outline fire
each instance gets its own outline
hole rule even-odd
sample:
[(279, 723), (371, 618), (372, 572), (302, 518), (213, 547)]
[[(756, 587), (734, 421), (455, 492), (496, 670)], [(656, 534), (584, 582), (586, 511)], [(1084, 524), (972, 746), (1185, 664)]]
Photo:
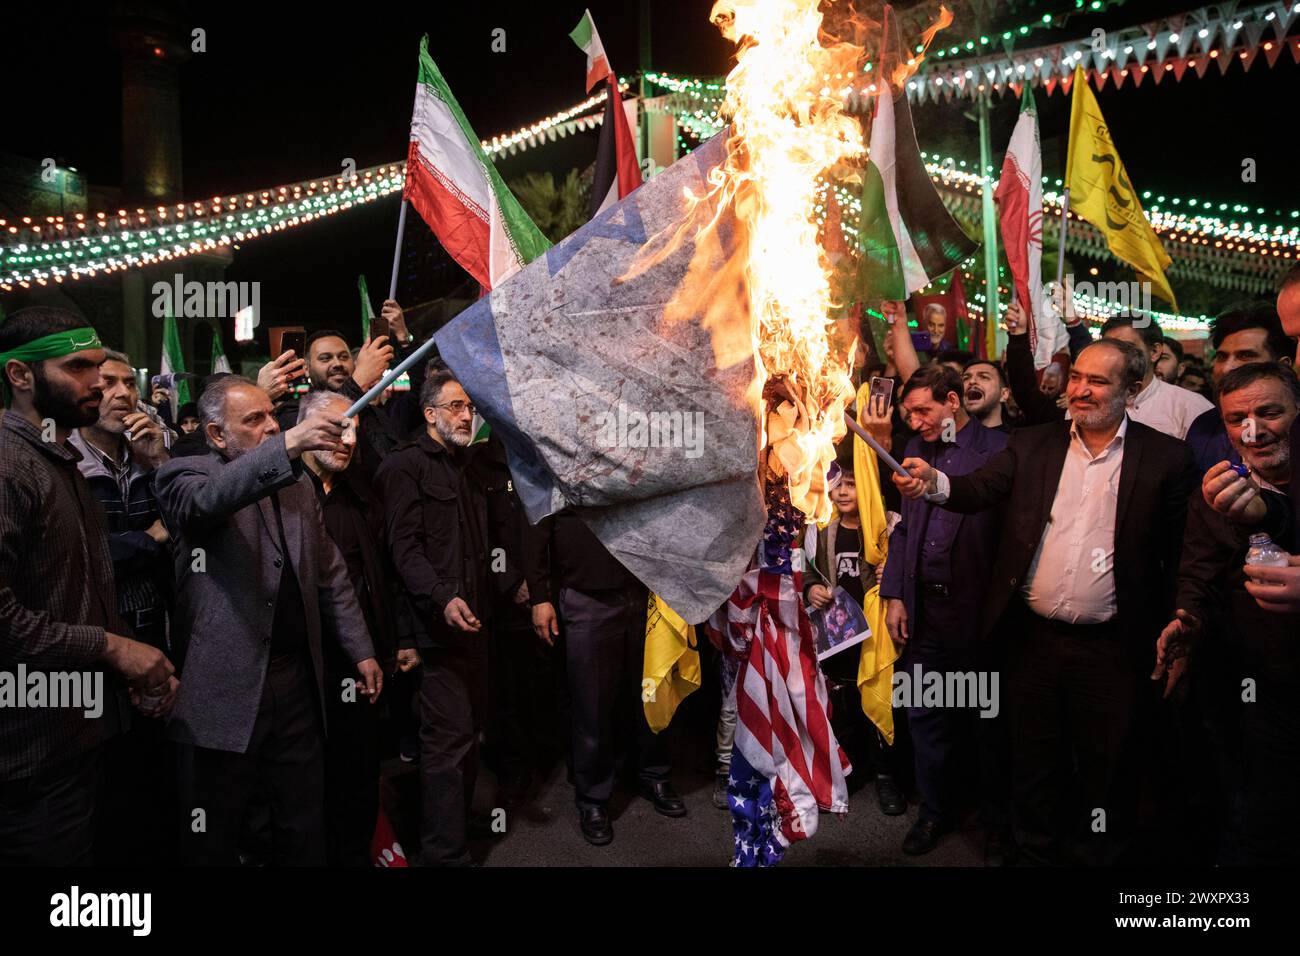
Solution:
[(839, 165), (860, 166), (866, 149), (859, 121), (845, 113), (841, 77), (858, 66), (863, 48), (846, 43), (823, 43), (820, 0), (717, 0), (709, 18), (739, 47), (736, 66), (727, 77), (727, 96), (722, 109), (733, 125), (726, 158), (712, 185), (731, 201), (747, 240), (735, 264), (743, 273), (758, 377), (756, 395), (767, 385), (766, 464), (774, 476), (787, 478), (793, 504), (812, 520), (825, 521), (833, 512), (823, 479), (834, 458), (834, 445), (845, 433), (843, 412), (852, 399), (851, 356), (833, 354), (829, 338), (832, 325), (831, 263), (819, 240), (815, 210), (819, 200), (819, 179)]

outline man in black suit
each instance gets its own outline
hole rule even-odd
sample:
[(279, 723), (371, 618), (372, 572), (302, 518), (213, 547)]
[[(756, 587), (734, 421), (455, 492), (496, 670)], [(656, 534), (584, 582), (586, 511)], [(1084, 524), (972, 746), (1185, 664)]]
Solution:
[(1072, 750), (1081, 789), (1071, 816), (1074, 827), (1091, 834), (1080, 849), (1086, 862), (1113, 862), (1121, 855), (1137, 809), (1132, 745), (1156, 642), (1171, 614), (1191, 470), (1187, 445), (1128, 419), (1124, 408), (1146, 375), (1147, 356), (1124, 341), (1102, 340), (1082, 350), (1070, 372), (1067, 394), (1072, 421), (1039, 425), (1014, 431), (1006, 448), (983, 467), (965, 476), (947, 476), (916, 457), (903, 461), (912, 478), (894, 480), (909, 498), (929, 492), (937, 504), (967, 514), (1005, 503), (1006, 508), (981, 630), (987, 640), (996, 627), (1007, 641), (1016, 837), (1028, 860), (1051, 863), (1058, 857), (1057, 803), (1067, 792), (1060, 758)]

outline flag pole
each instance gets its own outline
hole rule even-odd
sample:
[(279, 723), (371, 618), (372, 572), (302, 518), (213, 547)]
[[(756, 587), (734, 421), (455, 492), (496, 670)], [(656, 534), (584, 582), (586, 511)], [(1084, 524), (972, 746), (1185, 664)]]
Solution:
[(408, 201), (403, 199), (400, 209), (399, 218), (388, 298), (394, 300), (396, 299), (396, 293), (401, 252), (407, 215)]
[(1068, 215), (1069, 209), (1070, 190), (1068, 184), (1063, 188), (1061, 204), (1062, 205), (1058, 252), (1058, 265), (1056, 279), (1057, 284), (1063, 286)]
[(383, 376), (377, 384), (370, 389), (347, 410), (345, 417), (351, 417), (357, 414), (377, 398), (407, 370), (423, 358), (435, 344), (435, 339), (431, 334), (428, 340), (412, 352), (409, 356)]
[[(905, 478), (912, 478), (911, 474), (878, 443), (863, 426), (859, 424), (854, 416), (849, 410), (845, 410), (844, 415), (845, 421), (848, 427), (871, 448), (886, 466), (899, 475)], [(927, 501), (932, 498), (927, 492), (923, 497)]]

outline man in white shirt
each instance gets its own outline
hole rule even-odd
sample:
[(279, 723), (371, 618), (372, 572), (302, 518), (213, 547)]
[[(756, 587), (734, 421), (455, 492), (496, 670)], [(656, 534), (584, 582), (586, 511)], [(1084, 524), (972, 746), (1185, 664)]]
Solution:
[(1150, 319), (1136, 321), (1130, 316), (1118, 316), (1110, 319), (1102, 326), (1101, 337), (1119, 339), (1133, 345), (1147, 356), (1147, 368), (1142, 380), (1140, 389), (1132, 399), (1128, 412), (1130, 418), (1180, 440), (1185, 439), (1192, 424), (1199, 416), (1214, 408), (1213, 404), (1199, 394), (1168, 383), (1155, 374), (1155, 364), (1164, 350), (1164, 338), (1158, 325)]
[(1144, 354), (1122, 339), (1106, 338), (1083, 349), (1070, 371), (1066, 394), (1072, 419), (1013, 430), (1005, 450), (968, 475), (945, 475), (916, 457), (903, 460), (911, 478), (894, 477), (902, 493), (913, 498), (929, 491), (936, 505), (966, 514), (1005, 504), (1000, 540), (980, 626), (984, 640), (1006, 643), (1013, 760), (1012, 788), (1017, 841), (1028, 860), (1059, 863), (1064, 847), (1056, 822), (1071, 776), (1061, 768), (1061, 751), (1072, 752), (1082, 793), (1069, 794), (1074, 854), (1083, 861), (1109, 864), (1121, 859), (1136, 818), (1136, 780), (1132, 745), (1142, 697), (1160, 693), (1149, 681), (1159, 635), (1171, 613), (1188, 491), (1194, 479), (1187, 445), (1129, 418), (1124, 412), (1150, 364)]

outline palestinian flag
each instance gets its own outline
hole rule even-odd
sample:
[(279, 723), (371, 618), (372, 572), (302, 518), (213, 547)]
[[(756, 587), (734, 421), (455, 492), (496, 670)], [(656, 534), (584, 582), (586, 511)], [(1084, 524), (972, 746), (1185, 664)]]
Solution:
[(430, 55), (427, 35), (420, 42), (418, 75), (405, 182), (403, 193), (452, 257), (487, 290), (497, 286), (547, 249), (550, 244), (510, 192), (482, 149), (480, 142)]
[(884, 49), (881, 59), (883, 66), (877, 74), (880, 87), (870, 133), (869, 158), (864, 174), (860, 231), (859, 300), (869, 305), (904, 299), (958, 266), (978, 249), (978, 243), (971, 240), (946, 210), (921, 158), (905, 90), (886, 82), (899, 58), (900, 44), (897, 23), (889, 6), (884, 7)]
[(618, 88), (617, 78), (611, 67), (588, 9), (570, 36), (587, 55), (587, 88), (589, 92), (598, 83), (604, 81), (608, 87), (602, 126), (599, 136), (591, 199), (590, 213), (592, 218), (607, 207), (624, 198), (642, 183), (634, 142), (627, 116)]
[[(178, 327), (175, 317), (169, 310), (164, 320), (163, 349), (160, 364), (160, 373), (166, 375), (186, 372)], [(171, 390), (172, 395), (173, 417), (179, 405), (188, 403), (191, 399), (188, 381), (183, 380), (176, 383), (175, 388)]]
[(221, 332), (219, 328), (214, 328), (212, 337), (211, 354), (211, 374), (226, 373), (231, 373), (232, 369), (222, 347)]
[(1018, 302), (1026, 313), (1026, 323), (1036, 368), (1046, 368), (1057, 352), (1068, 349), (1068, 333), (1059, 317), (1045, 309), (1041, 266), (1043, 217), (1041, 154), (1036, 109), (1031, 88), (1025, 85), (1019, 117), (1012, 134), (994, 198), (999, 210), (999, 224)]

